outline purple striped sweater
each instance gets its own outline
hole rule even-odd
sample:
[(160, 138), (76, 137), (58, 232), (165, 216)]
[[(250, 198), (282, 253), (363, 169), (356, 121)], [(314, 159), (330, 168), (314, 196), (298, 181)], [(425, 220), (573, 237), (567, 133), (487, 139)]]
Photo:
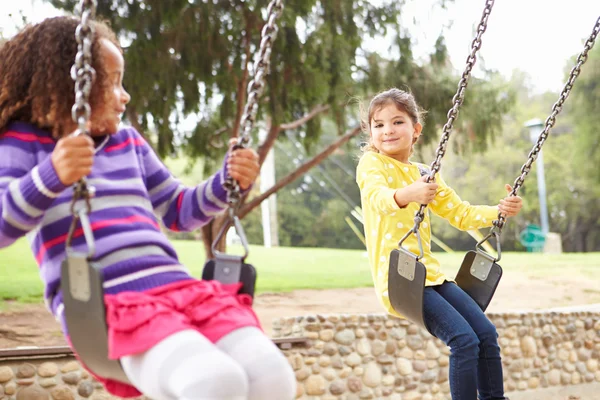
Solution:
[[(124, 291), (140, 291), (191, 278), (189, 272), (178, 260), (176, 252), (160, 229), (159, 217), (167, 228), (178, 231), (190, 231), (199, 228), (226, 209), (226, 192), (223, 187), (225, 176), (224, 168), (194, 188), (186, 187), (173, 177), (139, 133), (132, 128), (125, 128), (97, 143), (93, 168), (87, 182), (97, 190), (91, 202), (92, 211), (89, 216), (97, 249), (92, 259), (102, 267), (105, 293), (112, 294)], [(70, 207), (73, 190), (60, 182), (49, 157), (56, 144), (50, 133), (25, 123), (11, 123), (0, 136), (0, 248), (8, 246), (20, 237), (27, 235), (45, 285), (44, 297), (48, 306), (65, 330), (60, 282), (60, 266), (65, 257), (65, 240), (72, 217)], [(85, 240), (79, 229), (71, 244), (74, 251), (87, 252)]]

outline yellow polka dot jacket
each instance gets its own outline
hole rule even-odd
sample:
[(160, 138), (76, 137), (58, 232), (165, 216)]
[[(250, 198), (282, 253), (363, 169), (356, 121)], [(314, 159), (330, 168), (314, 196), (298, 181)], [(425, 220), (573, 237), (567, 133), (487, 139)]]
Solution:
[[(388, 295), (388, 280), (389, 258), (391, 251), (396, 248), (399, 241), (414, 224), (414, 216), (421, 205), (413, 202), (401, 209), (394, 200), (394, 194), (397, 189), (408, 186), (420, 178), (422, 170), (430, 168), (426, 165), (415, 163), (406, 164), (384, 155), (373, 152), (366, 152), (361, 158), (357, 167), (356, 179), (360, 189), (367, 251), (376, 293), (385, 310), (390, 314), (400, 316), (391, 307)], [(498, 210), (497, 206), (475, 206), (461, 200), (454, 190), (447, 185), (439, 174), (436, 174), (438, 189), (434, 199), (427, 208), (437, 215), (445, 219), (453, 226), (460, 230), (467, 230), (491, 227), (493, 220), (497, 218)], [(429, 214), (427, 211), (419, 230), (422, 241), (424, 257), (420, 260), (427, 268), (426, 286), (438, 285), (449, 279), (440, 270), (440, 263), (433, 255), (431, 249), (431, 231)], [(410, 235), (403, 243), (403, 247), (418, 255), (419, 251), (416, 235)]]

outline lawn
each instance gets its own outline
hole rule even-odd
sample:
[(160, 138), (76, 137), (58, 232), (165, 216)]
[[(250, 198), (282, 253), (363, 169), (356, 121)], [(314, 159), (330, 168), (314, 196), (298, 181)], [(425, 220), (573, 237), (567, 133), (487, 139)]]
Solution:
[[(287, 248), (283, 247), (267, 249), (260, 246), (251, 246), (248, 261), (258, 269), (259, 277), (257, 284), (257, 292), (273, 292), (290, 291), (296, 289), (317, 289), (366, 287), (372, 284), (365, 251), (356, 250), (325, 249), (317, 248)], [(584, 254), (570, 253), (547, 255), (536, 253), (504, 253), (500, 263), (506, 272), (526, 270), (528, 275), (533, 278), (543, 275), (562, 275), (579, 276), (589, 279), (600, 280), (600, 253), (588, 253)], [(39, 277), (38, 269), (25, 240), (21, 240), (9, 247), (0, 251), (0, 299), (15, 299), (22, 302), (40, 301), (43, 288)], [(180, 261), (189, 267), (193, 275), (199, 277), (205, 260), (202, 242), (184, 241), (173, 241), (174, 245), (180, 257)], [(444, 267), (445, 272), (453, 277), (464, 256), (462, 252), (436, 254)], [(228, 252), (235, 253), (241, 249), (231, 246)]]

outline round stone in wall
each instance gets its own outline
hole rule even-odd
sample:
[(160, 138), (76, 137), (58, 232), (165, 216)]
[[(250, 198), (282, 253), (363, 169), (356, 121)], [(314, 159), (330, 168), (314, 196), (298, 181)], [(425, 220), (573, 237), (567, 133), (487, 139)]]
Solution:
[(0, 367), (0, 383), (8, 382), (9, 381), (14, 377), (14, 374), (13, 369), (7, 366), (2, 366), (4, 367)]
[(30, 378), (34, 376), (36, 372), (36, 369), (34, 365), (27, 363), (20, 365), (17, 371), (17, 377), (20, 378)]
[(47, 391), (37, 385), (29, 385), (31, 386), (24, 387), (18, 391), (16, 396), (16, 400), (50, 400), (50, 397)]
[(38, 369), (38, 375), (42, 377), (53, 377), (58, 374), (59, 370), (57, 365), (55, 363), (49, 362), (45, 362), (40, 365)]
[(52, 398), (55, 400), (75, 400), (75, 396), (73, 392), (71, 391), (69, 387), (62, 385), (56, 387), (51, 390)]
[(94, 388), (90, 381), (81, 381), (78, 386), (78, 390), (77, 390), (79, 395), (85, 398), (89, 397), (94, 391)]

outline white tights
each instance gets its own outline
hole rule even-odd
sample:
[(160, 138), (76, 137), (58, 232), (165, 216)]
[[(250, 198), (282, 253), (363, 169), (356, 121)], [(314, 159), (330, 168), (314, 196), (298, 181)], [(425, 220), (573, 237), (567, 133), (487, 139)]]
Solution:
[(181, 331), (166, 338), (146, 352), (121, 358), (123, 369), (133, 385), (145, 395), (155, 400), (290, 400), (296, 398), (296, 379), (291, 367), (279, 349), (256, 327), (247, 327), (236, 330), (225, 336), (215, 344), (196, 331), (192, 330)]

